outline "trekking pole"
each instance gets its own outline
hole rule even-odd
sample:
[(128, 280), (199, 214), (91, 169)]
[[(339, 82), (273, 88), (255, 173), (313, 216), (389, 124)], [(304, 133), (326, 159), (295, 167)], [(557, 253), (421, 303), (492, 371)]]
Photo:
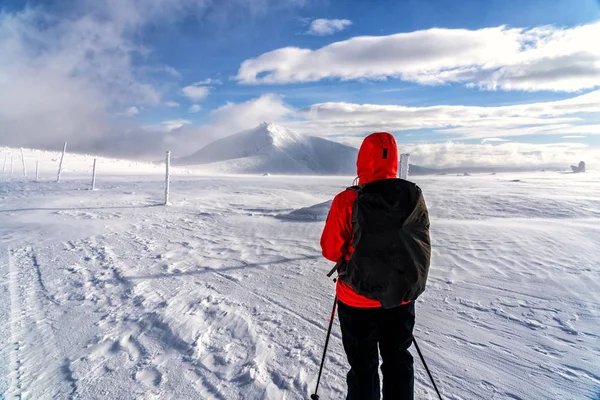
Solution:
[(431, 373), (423, 356), (418, 345), (415, 337), (413, 335), (413, 342), (415, 346), (423, 364), (431, 381), (436, 392), (440, 400), (442, 400), (442, 397), (438, 389)]
[(335, 314), (337, 303), (337, 294), (334, 299), (333, 309), (331, 314), (329, 326), (327, 333), (322, 359), (321, 363), (317, 382), (314, 394), (311, 395), (311, 400), (319, 400), (319, 396), (317, 394), (320, 382), (322, 371), (324, 366), (325, 358), (327, 350), (331, 332)]

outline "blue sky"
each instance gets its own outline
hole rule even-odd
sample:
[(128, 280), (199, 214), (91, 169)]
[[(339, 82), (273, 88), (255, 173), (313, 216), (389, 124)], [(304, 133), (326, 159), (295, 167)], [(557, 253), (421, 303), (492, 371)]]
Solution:
[[(207, 109), (229, 100), (244, 100), (268, 91), (277, 91), (289, 96), (291, 104), (300, 107), (325, 100), (364, 101), (385, 104), (402, 100), (396, 92), (382, 93), (386, 89), (406, 88), (408, 94), (402, 104), (409, 105), (456, 104), (511, 104), (516, 99), (525, 102), (560, 98), (566, 96), (554, 93), (494, 93), (464, 89), (461, 85), (428, 88), (391, 79), (384, 82), (322, 82), (310, 84), (283, 85), (274, 87), (240, 87), (227, 79), (235, 75), (240, 65), (244, 60), (281, 47), (319, 48), (333, 42), (364, 35), (386, 35), (403, 32), (409, 32), (437, 27), (474, 29), (504, 25), (519, 27), (530, 27), (549, 24), (571, 26), (600, 20), (600, 7), (597, 1), (577, 1), (575, 7), (572, 0), (562, 1), (458, 1), (367, 1), (321, 1), (303, 9), (280, 10), (248, 21), (236, 19), (225, 26), (216, 26), (211, 23), (204, 24), (192, 19), (166, 29), (151, 29), (143, 34), (143, 40), (156, 50), (153, 56), (157, 62), (167, 63), (182, 73), (182, 83), (190, 83), (209, 78), (221, 78), (226, 84), (207, 99)], [(307, 26), (302, 20), (316, 18), (347, 19), (354, 23), (347, 30), (328, 36), (306, 35)], [(333, 94), (321, 94), (320, 88), (334, 90)]]
[[(108, 135), (122, 146), (141, 141), (160, 141), (153, 149), (178, 141), (197, 146), (217, 137), (235, 133), (235, 129), (250, 128), (261, 118), (274, 120), (299, 131), (355, 144), (373, 128), (385, 129), (386, 120), (400, 143), (415, 145), (459, 141), (466, 144), (486, 143), (505, 146), (507, 142), (540, 145), (568, 142), (583, 144), (584, 155), (600, 146), (600, 113), (593, 107), (578, 114), (576, 107), (563, 116), (552, 110), (530, 118), (529, 108), (510, 112), (520, 120), (505, 120), (506, 111), (469, 111), (462, 122), (453, 124), (457, 109), (442, 110), (436, 118), (422, 124), (420, 118), (405, 124), (400, 121), (404, 112), (429, 114), (427, 107), (444, 106), (493, 107), (563, 101), (594, 93), (600, 85), (600, 55), (576, 30), (582, 26), (599, 33), (600, 5), (598, 0), (554, 1), (468, 0), (353, 1), (339, 0), (235, 0), (212, 2), (206, 0), (30, 1), (2, 0), (0, 21), (11, 21), (0, 30), (0, 56), (17, 61), (0, 61), (0, 79), (4, 75), (5, 93), (15, 90), (25, 103), (10, 113), (32, 118), (53, 107), (33, 107), (41, 97), (64, 87), (64, 104), (43, 125), (60, 123), (52, 137), (75, 135), (83, 141), (81, 125), (100, 149), (110, 149), (103, 138)], [(442, 42), (453, 34), (468, 47), (464, 57), (474, 61), (452, 60), (452, 42)], [(360, 48), (358, 36), (390, 37), (389, 55), (384, 45)], [(24, 88), (43, 75), (46, 87), (30, 100), (23, 97)], [(362, 114), (346, 111), (363, 105), (404, 106), (410, 110), (361, 109)], [(317, 19), (335, 25), (332, 32), (308, 32)], [(535, 41), (538, 49), (525, 55), (512, 48), (512, 41), (526, 47)], [(12, 129), (32, 130), (32, 123), (17, 123), (11, 118)], [(494, 118), (477, 133), (478, 118), (488, 118), (490, 113)], [(543, 126), (547, 118), (555, 131), (521, 129)], [(77, 93), (89, 93), (85, 107), (77, 99)], [(307, 50), (303, 53), (287, 54), (288, 47)], [(561, 53), (574, 42), (573, 55)], [(423, 39), (422, 35), (432, 28), (442, 28)], [(77, 51), (79, 40), (89, 53)], [(349, 43), (342, 51), (337, 45), (345, 40)], [(563, 35), (570, 40), (567, 44), (558, 43)], [(556, 84), (543, 75), (556, 76)], [(553, 32), (541, 31), (550, 24)], [(503, 64), (503, 53), (511, 60)], [(446, 112), (449, 121), (440, 122)], [(331, 65), (323, 59), (332, 56)], [(489, 34), (486, 28), (499, 29)], [(98, 39), (98, 32), (107, 37)]]
[[(212, 23), (202, 24), (193, 19), (167, 29), (154, 29), (144, 33), (143, 38), (157, 52), (153, 56), (156, 61), (169, 64), (180, 71), (182, 84), (197, 82), (209, 78), (220, 78), (223, 82), (201, 104), (206, 112), (228, 101), (238, 102), (248, 100), (261, 94), (275, 92), (285, 96), (289, 104), (299, 108), (326, 101), (365, 102), (379, 104), (395, 104), (421, 106), (440, 104), (497, 105), (551, 100), (567, 98), (568, 94), (545, 92), (527, 93), (493, 92), (467, 89), (460, 85), (426, 87), (391, 79), (381, 82), (342, 82), (338, 80), (304, 84), (265, 86), (240, 86), (229, 78), (235, 76), (240, 65), (245, 60), (278, 48), (290, 46), (315, 49), (333, 42), (364, 35), (386, 35), (438, 27), (475, 29), (503, 25), (526, 27), (550, 24), (572, 26), (600, 19), (600, 7), (596, 1), (581, 1), (574, 7), (572, 1), (553, 1), (553, 7), (548, 7), (548, 1), (415, 1), (345, 1), (315, 2), (314, 6), (273, 12), (252, 20), (236, 19), (224, 26), (215, 27)], [(354, 23), (347, 30), (328, 36), (306, 35), (307, 26), (301, 20), (314, 18), (347, 19)], [(163, 115), (174, 117), (181, 114), (173, 112)]]

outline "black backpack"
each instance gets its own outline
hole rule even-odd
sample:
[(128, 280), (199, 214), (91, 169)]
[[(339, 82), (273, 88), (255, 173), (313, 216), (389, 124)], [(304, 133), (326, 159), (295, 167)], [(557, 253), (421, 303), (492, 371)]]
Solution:
[(430, 264), (431, 252), (428, 211), (420, 188), (414, 183), (399, 179), (386, 179), (372, 182), (362, 186), (348, 188), (358, 193), (353, 208), (352, 222), (354, 251), (348, 263), (340, 269), (339, 279), (353, 288), (355, 292), (368, 298), (380, 301), (385, 309), (399, 306), (402, 302), (415, 300), (425, 289)]

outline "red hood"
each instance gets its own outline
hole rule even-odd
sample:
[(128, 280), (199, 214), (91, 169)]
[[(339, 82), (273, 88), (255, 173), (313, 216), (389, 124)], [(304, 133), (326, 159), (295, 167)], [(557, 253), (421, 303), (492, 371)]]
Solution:
[(372, 134), (365, 138), (358, 153), (357, 166), (357, 172), (360, 185), (365, 184), (373, 181), (397, 177), (398, 163), (398, 151), (395, 139), (392, 135), (386, 132), (378, 132)]

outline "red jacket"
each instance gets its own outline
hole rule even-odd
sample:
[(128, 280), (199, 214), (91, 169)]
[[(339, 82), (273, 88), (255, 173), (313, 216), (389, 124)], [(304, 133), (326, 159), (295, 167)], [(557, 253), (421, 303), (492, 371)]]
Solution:
[[(336, 262), (343, 258), (349, 260), (353, 252), (352, 241), (352, 211), (354, 202), (357, 196), (356, 191), (346, 190), (337, 195), (334, 199), (321, 238), (322, 255), (331, 262)], [(357, 167), (358, 183), (362, 185), (373, 181), (397, 177), (398, 161), (398, 151), (394, 137), (386, 132), (378, 132), (370, 135), (364, 140), (358, 154)], [(336, 289), (338, 299), (345, 304), (355, 307), (364, 308), (370, 308), (381, 307), (381, 303), (376, 300), (372, 300), (358, 294), (349, 286), (338, 280)]]

